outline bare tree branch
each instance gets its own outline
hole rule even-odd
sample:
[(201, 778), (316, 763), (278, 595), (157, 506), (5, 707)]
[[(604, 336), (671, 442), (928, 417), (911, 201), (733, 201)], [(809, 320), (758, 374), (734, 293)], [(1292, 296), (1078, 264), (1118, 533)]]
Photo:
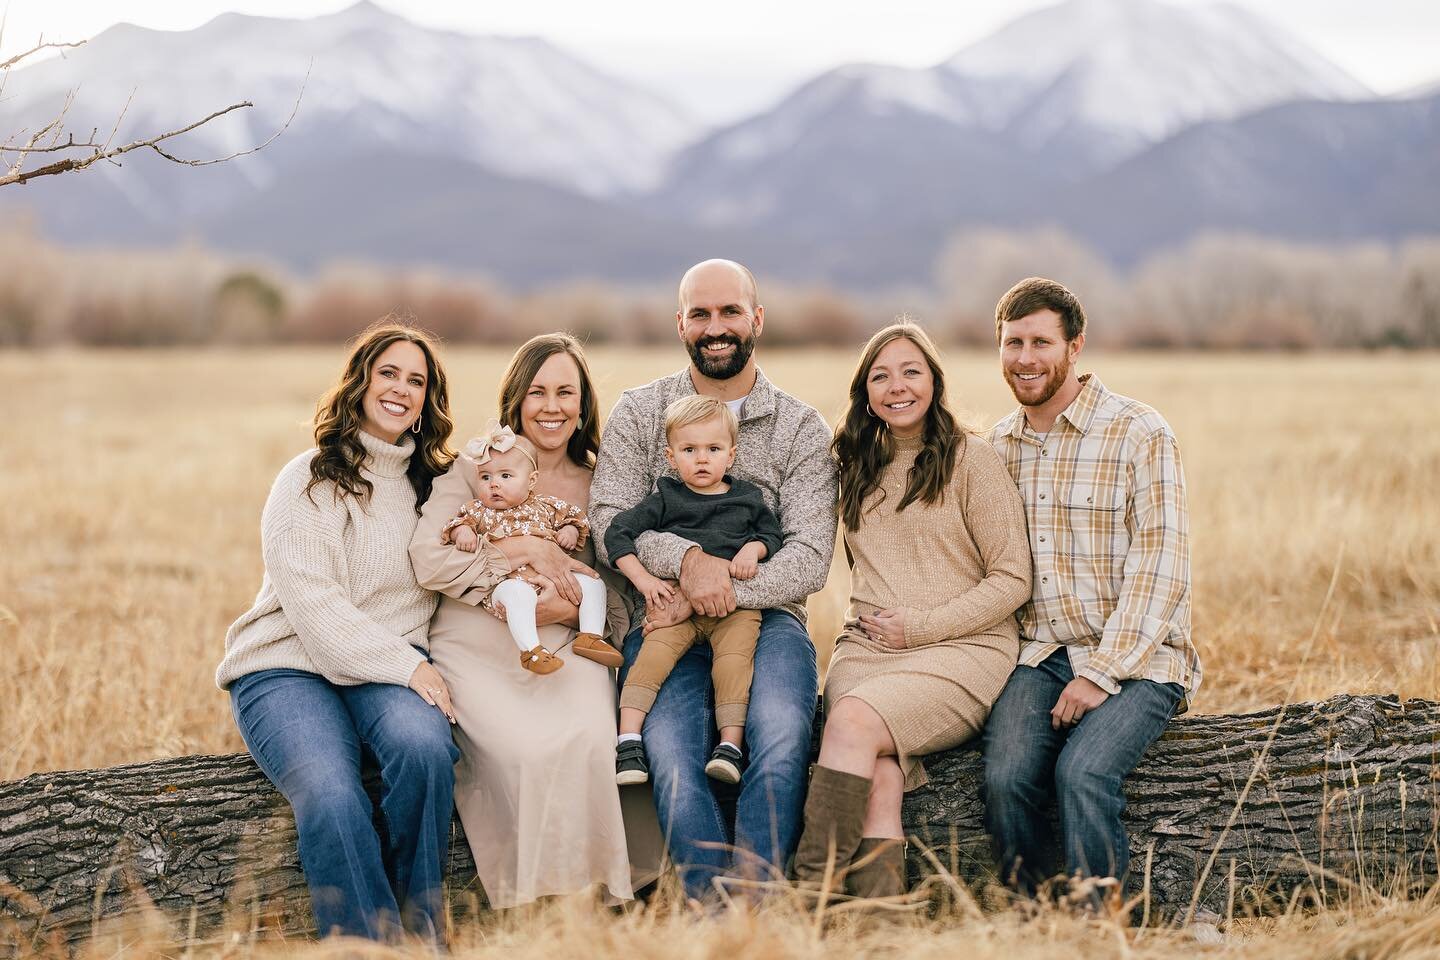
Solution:
[(0, 71), (6, 71), (23, 60), (43, 50), (53, 48), (74, 48), (84, 45), (85, 40), (74, 42), (42, 42), (26, 51), (11, 57), (0, 63)]
[(139, 140), (107, 150), (97, 149), (88, 156), (76, 159), (68, 158), (27, 171), (18, 171), (14, 165), (7, 174), (0, 177), (0, 187), (16, 183), (22, 184), (39, 177), (84, 169), (101, 160), (108, 160), (139, 149), (150, 148), (164, 156), (164, 152), (158, 148), (157, 144), (195, 129), (212, 120), (236, 110), (253, 107), (253, 102), (243, 101), (224, 108), (186, 126), (145, 140)]
[[(170, 162), (190, 166), (205, 166), (221, 163), (256, 152), (266, 147), (286, 131), (298, 112), (313, 65), (313, 60), (307, 70), (291, 112), (282, 125), (270, 137), (253, 147), (214, 159), (196, 160), (183, 159), (166, 151), (159, 144), (194, 130), (228, 113), (253, 106), (248, 100), (233, 104), (180, 128), (115, 147), (111, 144), (136, 94), (132, 91), (104, 143), (96, 143), (97, 128), (93, 129), (87, 142), (77, 143), (72, 133), (62, 144), (63, 120), (74, 101), (74, 90), (69, 93), (59, 115), (33, 134), (23, 146), (12, 146), (12, 139), (0, 144), (0, 155), (17, 154), (16, 158), (4, 175), (0, 175), (0, 188), (12, 184), (23, 184), (33, 179), (84, 169), (100, 161), (114, 162), (115, 158), (134, 151), (148, 148)], [(66, 158), (29, 170), (22, 170), (26, 158), (33, 153), (54, 153), (77, 149), (93, 151), (87, 156)], [(48, 48), (69, 48), (81, 46), (85, 41), (70, 43), (45, 42), (41, 41), (36, 47), (0, 63), (0, 90), (11, 66), (39, 51)], [(51, 143), (45, 147), (38, 144), (47, 134), (51, 134)], [(0, 35), (3, 35), (3, 18), (0, 18)]]
[(224, 162), (259, 151), (277, 139), (289, 126), (296, 115), (308, 81), (313, 64), (313, 59), (304, 78), (291, 112), (279, 129), (263, 142), (251, 148), (233, 153), (225, 157), (206, 160), (187, 160), (173, 156), (153, 144), (149, 145), (161, 156), (174, 163), (192, 166), (205, 166)]

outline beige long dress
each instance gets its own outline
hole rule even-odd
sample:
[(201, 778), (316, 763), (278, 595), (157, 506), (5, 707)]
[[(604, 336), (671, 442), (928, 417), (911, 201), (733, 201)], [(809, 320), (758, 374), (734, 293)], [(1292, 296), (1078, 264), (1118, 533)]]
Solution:
[[(880, 487), (868, 497), (858, 530), (843, 532), (852, 564), (850, 606), (825, 679), (826, 707), (845, 696), (856, 697), (875, 709), (891, 733), (909, 791), (926, 782), (922, 756), (963, 743), (979, 732), (1017, 661), (1019, 645), (1015, 612), (1031, 593), (1031, 560), (1026, 523), (1018, 491), (995, 451), (982, 438), (967, 436), (940, 504), (913, 503), (896, 513), (922, 440), (896, 440), (896, 456), (882, 472)], [(906, 649), (897, 650), (870, 639), (858, 621), (859, 615), (904, 607)]]
[[(541, 897), (579, 892), (599, 883), (601, 899), (612, 904), (631, 898), (633, 890), (657, 877), (663, 846), (648, 786), (618, 788), (615, 784), (616, 690), (611, 670), (568, 653), (575, 631), (559, 625), (540, 627), (541, 643), (564, 658), (564, 668), (543, 677), (521, 669), (517, 647), (503, 622), (476, 606), (508, 572), (502, 555), (485, 545), (472, 555), (440, 542), (441, 528), (477, 493), (470, 484), (474, 471), (458, 464), (436, 482), (421, 515), (410, 551), (418, 582), (443, 595), (429, 629), (430, 655), (448, 684), (458, 720), (456, 740), (463, 756), (456, 768), (456, 803), (488, 902), (496, 909), (521, 905)], [(630, 620), (621, 585), (609, 576), (609, 634), (622, 638)], [(594, 567), (593, 551), (588, 545), (578, 559)]]

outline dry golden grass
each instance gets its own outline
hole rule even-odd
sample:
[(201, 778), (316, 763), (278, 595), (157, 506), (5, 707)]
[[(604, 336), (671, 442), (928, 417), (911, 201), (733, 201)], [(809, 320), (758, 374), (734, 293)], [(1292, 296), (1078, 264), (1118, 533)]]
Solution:
[[(213, 674), (227, 625), (251, 601), (260, 581), (257, 517), (277, 468), (307, 445), (313, 402), (339, 366), (340, 348), (243, 352), (0, 353), (0, 381), (10, 386), (0, 477), (0, 628), (0, 781), (42, 770), (99, 766), (166, 756), (243, 749)], [(1434, 429), (1434, 397), (1440, 394), (1440, 355), (1227, 356), (1119, 354), (1086, 358), (1110, 388), (1156, 404), (1179, 434), (1187, 471), (1194, 545), (1195, 631), (1207, 672), (1198, 711), (1225, 712), (1343, 692), (1390, 692), (1436, 699), (1440, 688), (1440, 434)], [(713, 956), (744, 950), (756, 957), (833, 955), (836, 941), (819, 942), (804, 923), (725, 919), (695, 937), (687, 916), (648, 914), (615, 922), (561, 909), (536, 925), (494, 924), (468, 931), (461, 952), (472, 956), (561, 954)], [(1002, 916), (975, 923), (956, 917), (918, 937), (858, 932), (843, 941), (848, 953), (1038, 957), (1083, 947), (1085, 956), (1180, 956), (1200, 948), (1187, 934), (1097, 935), (1060, 918), (1025, 925)], [(1436, 956), (1433, 911), (1426, 940), (1407, 939), (1422, 905), (1377, 901), (1362, 911), (1278, 921), (1280, 929), (1233, 927), (1229, 947), (1256, 956)], [(833, 418), (839, 408), (853, 353), (770, 351), (761, 356), (771, 379)], [(456, 349), (446, 354), (461, 435), (490, 417), (504, 353)], [(986, 426), (1012, 406), (991, 353), (951, 355), (952, 400)], [(591, 356), (605, 410), (624, 388), (678, 368), (679, 349), (642, 352), (596, 349)], [(811, 599), (812, 635), (825, 659), (846, 599), (843, 568), (836, 566), (825, 591)]]

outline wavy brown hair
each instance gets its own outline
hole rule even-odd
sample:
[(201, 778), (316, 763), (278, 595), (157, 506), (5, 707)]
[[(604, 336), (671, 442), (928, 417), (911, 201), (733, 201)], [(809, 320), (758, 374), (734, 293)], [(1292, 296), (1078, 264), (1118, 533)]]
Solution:
[(897, 339), (906, 338), (920, 350), (931, 373), (934, 385), (931, 405), (926, 413), (923, 433), (924, 445), (909, 472), (907, 487), (897, 507), (898, 513), (917, 500), (928, 505), (943, 502), (944, 489), (951, 479), (957, 457), (965, 442), (965, 431), (947, 406), (944, 374), (935, 344), (920, 326), (904, 320), (880, 330), (868, 342), (853, 373), (848, 395), (848, 407), (836, 429), (830, 450), (839, 467), (839, 513), (847, 531), (859, 529), (866, 499), (877, 489), (881, 493), (872, 508), (885, 500), (886, 494), (880, 484), (881, 473), (895, 456), (895, 442), (885, 422), (869, 412), (867, 385), (868, 374), (882, 349)]
[(361, 474), (367, 453), (359, 438), (364, 418), (363, 401), (377, 358), (393, 344), (402, 341), (414, 343), (426, 357), (427, 380), (418, 433), (410, 433), (416, 447), (407, 465), (407, 476), (416, 493), (416, 513), (428, 497), (435, 477), (446, 471), (456, 454), (448, 445), (453, 429), (448, 406), (448, 388), (444, 371), (436, 356), (436, 342), (430, 334), (392, 316), (375, 323), (356, 338), (338, 380), (319, 401), (315, 418), (314, 435), (317, 451), (310, 463), (311, 478), (305, 489), (313, 503), (313, 487), (327, 481), (335, 483), (337, 498), (344, 494), (363, 501), (373, 493), (373, 484)]
[(520, 414), (526, 393), (543, 364), (556, 353), (565, 353), (574, 360), (580, 375), (580, 422), (567, 445), (567, 455), (576, 464), (589, 469), (594, 467), (600, 439), (598, 404), (592, 378), (580, 344), (572, 335), (560, 332), (538, 335), (525, 342), (515, 353), (501, 380), (498, 399), (499, 419), (518, 433), (523, 431)]

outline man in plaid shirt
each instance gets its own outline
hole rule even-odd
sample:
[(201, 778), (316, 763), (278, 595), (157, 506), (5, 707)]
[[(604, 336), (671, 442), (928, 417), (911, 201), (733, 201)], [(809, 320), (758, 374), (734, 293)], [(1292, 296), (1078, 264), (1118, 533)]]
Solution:
[(989, 439), (1003, 458), (1024, 499), (1034, 564), (1033, 596), (1018, 612), (1022, 645), (1019, 664), (991, 712), (984, 735), (986, 820), (1005, 881), (1028, 895), (1059, 872), (1047, 808), (1052, 797), (1058, 809), (1064, 872), (1071, 877), (1119, 878), (1114, 893), (1122, 892), (1130, 848), (1121, 820), (1124, 778), (1198, 688), (1202, 671), (1191, 638), (1189, 541), (1183, 474), (1174, 433), (1154, 408), (1108, 391), (1094, 374), (1078, 375), (1074, 365), (1084, 346), (1086, 315), (1073, 293), (1054, 281), (1031, 277), (1010, 289), (996, 307), (996, 330), (1003, 375), (1021, 406), (992, 429)]

